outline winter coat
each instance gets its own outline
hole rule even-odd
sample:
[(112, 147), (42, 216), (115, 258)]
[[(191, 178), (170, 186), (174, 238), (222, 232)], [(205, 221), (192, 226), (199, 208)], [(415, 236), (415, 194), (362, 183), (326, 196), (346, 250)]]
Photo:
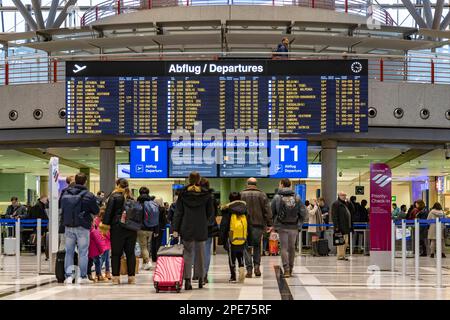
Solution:
[(266, 194), (260, 190), (255, 186), (250, 185), (246, 189), (241, 192), (241, 200), (246, 202), (248, 213), (248, 223), (250, 226), (259, 227), (272, 226), (272, 214), (270, 205)]
[(347, 206), (346, 202), (342, 201), (343, 200), (337, 199), (332, 205), (331, 213), (334, 226), (334, 230), (342, 233), (343, 235), (348, 234), (352, 231), (352, 217), (350, 211)]
[(210, 192), (208, 190), (204, 189), (199, 186), (192, 185), (185, 188), (179, 196), (177, 201), (175, 214), (173, 220), (173, 231), (178, 232), (183, 240), (188, 241), (206, 241), (208, 238), (208, 222), (214, 211), (212, 199)]
[[(431, 220), (435, 220), (437, 218), (444, 218), (445, 216), (444, 212), (442, 210), (438, 210), (432, 209), (429, 213), (427, 217), (428, 220), (433, 219)], [(436, 240), (436, 225), (437, 224), (433, 223), (429, 225), (428, 234), (428, 239), (431, 240)], [(443, 239), (444, 235), (445, 225), (443, 224), (441, 225), (442, 229), (442, 233), (441, 234)]]
[[(85, 186), (76, 184), (72, 186), (67, 188), (61, 196), (61, 208), (64, 225), (67, 227), (82, 227), (89, 230), (91, 229), (93, 219), (92, 215), (97, 215), (99, 212), (99, 207), (97, 204), (95, 197), (91, 192), (87, 192), (81, 199), (81, 211), (82, 215), (76, 215), (70, 219), (70, 212), (66, 211), (65, 204), (63, 198), (65, 194), (77, 195), (82, 192), (86, 192), (87, 188)], [(73, 221), (73, 225), (67, 224), (67, 221)]]
[[(233, 213), (240, 215), (247, 215), (247, 207), (245, 201), (238, 200), (227, 204), (223, 206), (221, 211), (222, 213), (222, 218), (220, 226), (220, 237), (223, 244), (225, 250), (229, 251), (229, 236), (231, 217)], [(232, 249), (238, 249), (234, 248)]]
[[(285, 229), (299, 229), (304, 222), (305, 219), (307, 219), (306, 214), (307, 210), (305, 206), (298, 196), (296, 196), (294, 191), (289, 188), (280, 188), (277, 193), (272, 200), (271, 205), (271, 209), (273, 216), (274, 222), (276, 229), (282, 228)], [(298, 221), (296, 225), (290, 225), (281, 223), (279, 219), (279, 214), (281, 203), (282, 196), (295, 196), (298, 215)]]
[(124, 194), (121, 192), (113, 192), (108, 199), (105, 211), (105, 214), (103, 218), (102, 224), (107, 225), (114, 225), (119, 223), (121, 215), (122, 215), (124, 209), (124, 205), (125, 199)]
[(89, 259), (91, 259), (101, 255), (104, 253), (106, 247), (104, 239), (101, 234), (96, 224), (93, 224), (93, 225), (90, 231), (90, 236), (89, 251), (88, 255)]
[[(323, 224), (322, 214), (320, 210), (320, 207), (316, 205), (312, 209), (308, 210), (308, 214), (309, 218), (308, 223), (309, 225), (322, 224)], [(313, 226), (308, 226), (308, 228), (307, 232), (310, 233), (317, 233), (325, 230), (325, 227)]]
[[(104, 235), (102, 235), (103, 241), (104, 241), (105, 251), (107, 250), (111, 250), (111, 246), (110, 231), (109, 231)], [(97, 228), (99, 227), (101, 222), (99, 217), (96, 217), (94, 220), (94, 222)]]

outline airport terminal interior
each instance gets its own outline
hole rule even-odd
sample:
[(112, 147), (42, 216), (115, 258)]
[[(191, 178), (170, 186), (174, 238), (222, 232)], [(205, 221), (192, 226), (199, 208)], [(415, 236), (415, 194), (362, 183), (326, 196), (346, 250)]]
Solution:
[[(233, 0), (0, 0), (0, 300), (391, 300), (450, 300), (450, 239), (450, 3), (438, 0)], [(208, 179), (217, 208), (215, 221), (219, 226), (231, 192), (243, 192), (253, 176), (267, 206), (279, 192), (281, 179), (289, 177), (296, 198), (311, 204), (295, 239), (294, 265), (287, 276), (282, 261), (283, 246), (276, 229), (268, 230), (263, 226), (258, 246), (244, 245), (249, 251), (261, 251), (260, 274), (230, 282), (229, 258), (221, 237), (213, 236), (207, 280), (199, 290), (199, 278), (192, 281), (193, 290), (185, 290), (184, 284), (166, 292), (155, 283), (159, 261), (158, 248), (169, 248), (174, 230), (166, 216), (186, 185), (193, 170)], [(90, 280), (82, 284), (64, 284), (55, 277), (65, 245), (59, 230), (62, 191), (69, 186), (66, 179), (79, 173), (85, 174), (88, 191), (110, 197), (118, 179), (127, 179), (132, 196), (138, 198), (140, 187), (147, 187), (160, 205), (164, 223), (148, 243), (151, 259), (146, 264), (139, 243), (135, 248), (137, 262), (135, 282), (128, 285), (126, 271), (120, 277), (121, 285), (114, 285), (104, 267), (99, 276), (88, 270)], [(355, 196), (352, 213), (347, 209), (353, 223), (344, 260), (340, 258), (332, 209), (341, 195)], [(255, 130), (264, 146), (251, 149), (248, 136), (244, 134), (244, 148), (225, 155), (225, 142), (235, 140), (226, 135), (214, 153), (216, 163), (201, 162), (212, 137), (233, 130)], [(182, 154), (198, 162), (178, 164), (174, 159), (180, 137), (177, 129), (187, 129), (189, 142), (198, 122), (204, 126), (199, 131), (201, 147), (191, 144)], [(322, 214), (329, 210), (329, 221), (310, 213), (320, 198)], [(266, 151), (272, 163), (250, 163), (253, 153), (259, 159)], [(326, 254), (317, 254), (318, 243), (326, 243)], [(227, 162), (240, 154), (245, 157), (242, 163)], [(416, 204), (424, 215), (409, 215)], [(24, 209), (23, 215), (16, 214), (18, 202)], [(441, 216), (428, 214), (440, 206)], [(395, 208), (405, 207), (404, 217)]]

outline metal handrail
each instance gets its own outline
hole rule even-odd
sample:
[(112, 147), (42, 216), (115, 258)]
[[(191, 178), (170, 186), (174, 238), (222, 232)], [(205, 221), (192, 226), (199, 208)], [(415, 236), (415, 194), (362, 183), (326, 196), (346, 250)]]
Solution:
[(255, 5), (278, 6), (297, 6), (313, 8), (333, 10), (339, 12), (349, 13), (371, 18), (379, 23), (387, 25), (395, 25), (397, 24), (389, 13), (377, 2), (370, 4), (363, 0), (108, 0), (98, 4), (87, 10), (80, 19), (80, 25), (83, 26), (89, 25), (98, 20), (107, 17), (140, 10), (145, 9), (150, 9), (162, 7), (190, 6), (227, 5)]
[[(48, 83), (61, 82), (65, 80), (65, 61), (74, 60), (98, 60), (102, 61), (115, 60), (119, 61), (134, 60), (215, 60), (221, 57), (249, 57), (265, 59), (272, 59), (273, 52), (153, 52), (151, 53), (116, 54), (104, 54), (86, 55), (39, 57), (39, 62), (36, 62), (37, 57), (10, 57), (6, 59), (0, 60), (0, 85), (8, 85), (30, 83)], [(368, 59), (368, 71), (369, 79), (381, 81), (432, 83), (450, 84), (450, 54), (427, 53), (414, 53), (414, 56), (363, 54), (350, 53), (346, 54), (330, 53), (311, 53), (291, 52), (288, 56), (289, 60), (328, 59), (348, 59), (355, 58)]]

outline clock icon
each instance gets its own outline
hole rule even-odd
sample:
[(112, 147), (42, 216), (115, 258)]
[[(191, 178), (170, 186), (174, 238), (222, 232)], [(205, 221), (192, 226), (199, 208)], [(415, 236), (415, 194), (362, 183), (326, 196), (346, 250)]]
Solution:
[(352, 72), (357, 73), (361, 72), (362, 70), (362, 64), (359, 62), (354, 62), (351, 64), (351, 68)]

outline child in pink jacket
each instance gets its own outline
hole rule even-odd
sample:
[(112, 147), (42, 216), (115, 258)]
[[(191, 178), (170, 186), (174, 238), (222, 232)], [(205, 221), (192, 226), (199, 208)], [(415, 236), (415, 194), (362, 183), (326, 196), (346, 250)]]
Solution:
[[(100, 269), (102, 269), (104, 264), (105, 266), (105, 277), (110, 281), (112, 277), (110, 269), (110, 257), (111, 247), (110, 232), (108, 231), (104, 237), (101, 233), (104, 243), (104, 248), (105, 250), (100, 258)], [(105, 207), (101, 207), (99, 215), (94, 219), (94, 222), (98, 228), (103, 219), (103, 216), (105, 212)]]
[[(93, 281), (103, 281), (105, 280), (102, 275), (101, 270), (101, 257), (106, 249), (105, 241), (98, 228), (98, 225), (93, 220), (92, 226), (90, 232), (90, 240), (88, 258), (89, 258), (88, 263), (88, 278)], [(92, 276), (92, 272), (91, 270), (94, 263), (95, 265), (96, 278), (94, 279)]]

